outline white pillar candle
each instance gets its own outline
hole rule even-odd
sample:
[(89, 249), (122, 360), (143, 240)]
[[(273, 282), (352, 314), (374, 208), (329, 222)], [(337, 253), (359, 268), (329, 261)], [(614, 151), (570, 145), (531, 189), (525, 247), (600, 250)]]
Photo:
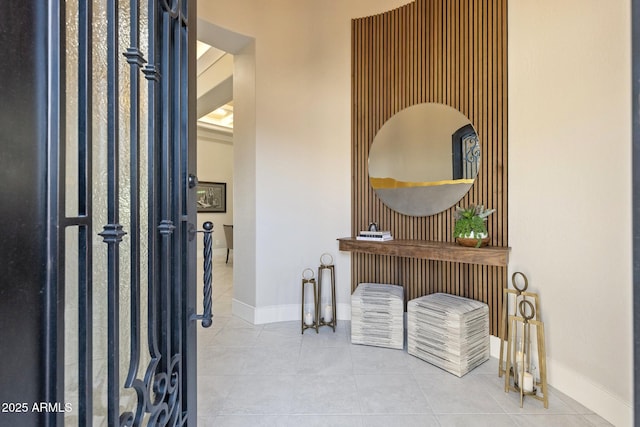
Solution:
[(331, 322), (333, 313), (332, 314), (333, 308), (332, 310), (332, 305), (326, 305), (324, 308), (324, 322)]
[(533, 376), (530, 372), (526, 372), (524, 373), (523, 384), (523, 390), (526, 392), (533, 392)]
[[(529, 370), (529, 362), (528, 358), (524, 352), (518, 351), (516, 354), (516, 361), (515, 359), (517, 366), (518, 370), (522, 375), (523, 370), (525, 371)], [(524, 370), (523, 367), (522, 362), (524, 359)]]
[(312, 312), (306, 312), (305, 315), (305, 323), (307, 326), (311, 326), (314, 323), (312, 314), (310, 313)]

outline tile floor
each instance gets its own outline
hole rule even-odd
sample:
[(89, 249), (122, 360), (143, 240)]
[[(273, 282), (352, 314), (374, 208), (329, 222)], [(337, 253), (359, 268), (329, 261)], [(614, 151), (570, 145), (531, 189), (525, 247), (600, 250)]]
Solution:
[(610, 424), (567, 396), (551, 388), (548, 409), (544, 409), (541, 402), (533, 399), (525, 400), (524, 407), (520, 408), (518, 394), (503, 392), (504, 380), (497, 376), (497, 360), (493, 358), (463, 377), (458, 378), (410, 355), (405, 351), (350, 344), (350, 322), (339, 322), (336, 333), (324, 326), (317, 335), (313, 329), (300, 334), (300, 323), (296, 321), (261, 325), (252, 325), (231, 315), (232, 281), (232, 259), (226, 266), (223, 258), (214, 261), (214, 323), (210, 329), (199, 329), (198, 344), (198, 418), (200, 426), (248, 426), (321, 426), (325, 427), (354, 426), (370, 427), (455, 426), (559, 426), (605, 426)]

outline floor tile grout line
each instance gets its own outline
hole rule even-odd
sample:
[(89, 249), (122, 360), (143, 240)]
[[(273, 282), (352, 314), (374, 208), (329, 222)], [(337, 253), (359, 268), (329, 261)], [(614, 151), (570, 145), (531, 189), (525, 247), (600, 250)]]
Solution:
[[(549, 417), (562, 421), (566, 416), (592, 425), (591, 417), (597, 421), (596, 414), (581, 406), (569, 397), (552, 389), (548, 392), (554, 401), (561, 403), (550, 412), (534, 407), (525, 407), (522, 411), (519, 407), (509, 408), (509, 399), (499, 402), (499, 397), (491, 387), (493, 374), (489, 372), (471, 372), (466, 376), (489, 393), (489, 397), (495, 404), (494, 409), (502, 412), (436, 412), (428, 393), (421, 385), (421, 379), (430, 376), (437, 378), (442, 372), (419, 368), (415, 362), (416, 358), (402, 356), (385, 365), (384, 356), (373, 350), (371, 358), (383, 372), (358, 371), (357, 364), (367, 359), (368, 350), (354, 350), (354, 346), (350, 344), (348, 330), (349, 326), (347, 322), (338, 325), (346, 331), (340, 334), (322, 335), (314, 343), (311, 337), (302, 337), (294, 342), (296, 357), (291, 358), (298, 363), (305, 354), (311, 353), (316, 349), (334, 349), (327, 352), (348, 350), (349, 362), (344, 374), (353, 378), (355, 396), (362, 396), (363, 390), (356, 379), (371, 375), (386, 376), (404, 375), (410, 377), (412, 382), (418, 387), (431, 412), (428, 416), (439, 425), (443, 425), (440, 421), (441, 417), (494, 416), (507, 417), (517, 425), (522, 425), (525, 420), (531, 417)], [(205, 339), (199, 332), (198, 341), (199, 345), (207, 340), (207, 347), (219, 348), (233, 352), (254, 351), (269, 354), (271, 348), (282, 346), (278, 339), (286, 340), (287, 331), (295, 331), (297, 324), (293, 321), (290, 326), (280, 325), (271, 330), (275, 337), (270, 337), (268, 325), (260, 325), (256, 335), (249, 343), (250, 347), (220, 346), (213, 338), (222, 334), (228, 334), (224, 338), (233, 343), (233, 335), (244, 329), (256, 331), (256, 325), (243, 324), (242, 320), (230, 315), (220, 314), (220, 327), (201, 334), (209, 334)], [(349, 416), (359, 420), (358, 425), (365, 425), (365, 417), (381, 417), (385, 419), (396, 416), (423, 416), (428, 414), (410, 412), (365, 414), (364, 400), (358, 397), (356, 406), (360, 414), (341, 412), (336, 413), (319, 411), (295, 413), (291, 410), (286, 413), (276, 410), (268, 413), (275, 417), (306, 417)], [(226, 376), (229, 386), (221, 404), (224, 409), (239, 386), (234, 379), (243, 378), (244, 384), (249, 384), (254, 375), (241, 373), (246, 370), (245, 364), (255, 360), (248, 356), (240, 366), (240, 374), (198, 375), (207, 381)], [(219, 308), (230, 303), (233, 294), (231, 285), (221, 295), (217, 295)], [(223, 410), (207, 418), (247, 416), (246, 417), (265, 415), (265, 411), (244, 415), (222, 414)], [(295, 374), (318, 378), (338, 377), (342, 374), (334, 374), (321, 371), (317, 373)], [(290, 374), (277, 372), (260, 374), (265, 378), (275, 378)], [(199, 363), (203, 355), (199, 347), (198, 354)], [(222, 353), (212, 353), (212, 357), (219, 357)], [(221, 313), (227, 314), (224, 308), (220, 308)]]

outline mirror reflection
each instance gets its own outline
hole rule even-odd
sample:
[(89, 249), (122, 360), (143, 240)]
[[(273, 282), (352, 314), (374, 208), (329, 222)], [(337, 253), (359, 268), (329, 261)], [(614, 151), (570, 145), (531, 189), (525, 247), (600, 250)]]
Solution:
[(375, 137), (369, 153), (369, 175), (370, 183), (376, 194), (388, 207), (403, 214), (413, 216), (428, 216), (444, 211), (457, 203), (468, 191), (474, 183), (480, 164), (480, 148), (479, 139), (475, 130), (464, 114), (445, 104), (425, 103), (409, 107), (395, 114), (384, 124)]

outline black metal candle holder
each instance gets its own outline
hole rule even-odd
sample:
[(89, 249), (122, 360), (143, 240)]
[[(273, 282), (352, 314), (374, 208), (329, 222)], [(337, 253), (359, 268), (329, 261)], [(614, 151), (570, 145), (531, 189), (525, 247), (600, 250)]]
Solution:
[[(333, 258), (330, 254), (326, 253), (320, 257), (320, 265), (318, 268), (318, 290), (320, 297), (319, 299), (322, 306), (316, 311), (318, 312), (319, 326), (329, 326), (335, 331), (337, 323), (336, 308), (335, 273), (335, 268), (333, 264)], [(323, 276), (324, 270), (330, 270), (330, 284), (323, 286)], [(329, 291), (330, 293), (330, 298), (324, 298)], [(329, 299), (332, 304), (327, 304)]]
[[(316, 330), (318, 334), (319, 323), (318, 310), (318, 291), (316, 282), (313, 271), (309, 267), (302, 272), (302, 284), (301, 319), (301, 333), (303, 334), (305, 330), (311, 328)], [(307, 302), (306, 294), (310, 291), (313, 293), (313, 304)]]

